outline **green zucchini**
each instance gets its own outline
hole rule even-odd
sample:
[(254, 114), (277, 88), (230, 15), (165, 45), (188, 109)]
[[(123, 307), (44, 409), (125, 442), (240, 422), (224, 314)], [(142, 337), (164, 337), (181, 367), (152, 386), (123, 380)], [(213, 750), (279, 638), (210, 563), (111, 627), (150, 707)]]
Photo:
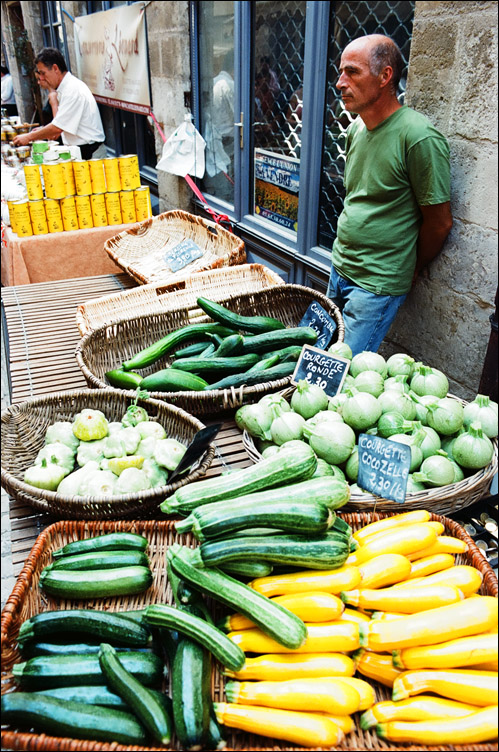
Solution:
[(105, 377), (112, 386), (122, 389), (136, 389), (141, 384), (143, 377), (139, 374), (133, 371), (125, 371), (122, 369), (114, 369), (105, 373)]
[(262, 370), (252, 371), (229, 375), (218, 381), (210, 384), (209, 386), (205, 387), (205, 391), (223, 389), (236, 388), (242, 386), (249, 386), (280, 380), (288, 377), (292, 375), (297, 365), (293, 362), (283, 362)]
[(211, 655), (207, 649), (193, 640), (183, 637), (180, 641), (176, 651), (171, 670), (171, 685), (173, 708), (173, 715), (175, 731), (182, 749), (193, 750), (206, 749), (210, 720), (211, 690)]
[[(22, 689), (39, 690), (63, 686), (84, 685), (106, 685), (106, 680), (100, 668), (98, 654), (69, 654), (62, 656), (37, 656), (20, 663), (14, 664), (12, 671), (14, 677)], [(127, 670), (146, 685), (157, 685), (162, 678), (164, 663), (156, 654), (149, 652), (129, 651), (120, 653), (120, 658)]]
[(126, 361), (122, 364), (122, 368), (126, 371), (145, 368), (159, 360), (163, 356), (175, 349), (178, 345), (187, 340), (205, 336), (211, 333), (216, 333), (224, 337), (234, 333), (232, 329), (213, 323), (200, 323), (187, 325), (172, 332), (139, 352), (130, 359)]
[[(149, 391), (171, 392), (184, 391), (203, 391), (208, 385), (206, 381), (200, 377), (183, 369), (170, 367), (158, 371), (145, 377), (141, 387)], [(195, 359), (197, 363), (202, 360), (201, 356)], [(185, 359), (191, 362), (192, 358)], [(179, 360), (175, 363), (180, 363), (183, 361)]]
[(181, 349), (175, 351), (174, 355), (176, 358), (189, 357), (200, 355), (211, 343), (205, 340), (198, 342), (196, 342)]
[(258, 334), (250, 338), (244, 338), (242, 350), (243, 353), (274, 351), (292, 346), (302, 346), (306, 344), (313, 345), (317, 342), (318, 335), (312, 328), (299, 326), (280, 330), (270, 331), (262, 334)]
[(3, 695), (1, 699), (2, 723), (8, 723), (15, 727), (21, 727), (28, 731), (32, 728), (43, 733), (72, 738), (114, 742), (132, 745), (144, 745), (147, 741), (147, 736), (144, 728), (132, 714), (113, 708), (87, 705), (80, 702), (73, 702), (42, 694), (25, 692), (11, 692)]
[(316, 534), (312, 536), (288, 535), (262, 536), (249, 536), (245, 538), (216, 540), (202, 543), (200, 547), (194, 550), (191, 560), (192, 566), (203, 567), (216, 567), (229, 561), (238, 560), (263, 560), (278, 564), (283, 564), (311, 569), (333, 569), (341, 567), (346, 560), (350, 552), (348, 541), (342, 537), (333, 538), (326, 534), (320, 535)]
[(101, 641), (106, 640), (110, 641), (114, 644), (131, 647), (144, 647), (150, 642), (150, 631), (148, 627), (128, 617), (121, 613), (88, 609), (67, 609), (65, 610), (46, 611), (35, 615), (21, 624), (18, 639), (21, 644), (29, 640), (42, 640), (48, 637), (52, 638), (65, 637), (72, 634), (83, 635), (89, 638)]
[(275, 330), (281, 330), (285, 328), (285, 325), (277, 319), (265, 316), (245, 316), (234, 312), (215, 302), (202, 297), (197, 297), (197, 305), (215, 321), (237, 330), (241, 330), (253, 333), (263, 333)]
[(198, 506), (212, 502), (233, 498), (265, 489), (297, 482), (310, 478), (315, 471), (317, 463), (316, 455), (309, 446), (284, 448), (277, 454), (254, 465), (226, 475), (206, 480), (194, 482), (178, 489), (160, 505), (161, 512), (170, 513), (178, 513), (187, 514)]
[[(20, 645), (23, 658), (28, 659), (32, 657), (44, 655), (93, 654), (98, 654), (100, 643), (67, 642), (55, 642), (29, 641)], [(116, 650), (120, 652), (129, 651), (130, 647), (116, 646)], [(134, 648), (135, 651), (149, 651), (149, 648)]]
[(106, 568), (112, 569), (125, 566), (149, 566), (149, 560), (147, 556), (143, 551), (133, 550), (125, 550), (121, 551), (111, 551), (91, 552), (62, 557), (58, 559), (51, 565), (53, 570), (63, 569), (66, 570), (88, 570)]
[[(207, 345), (199, 355), (198, 357), (201, 358), (211, 357), (213, 355), (217, 348), (217, 344), (213, 342), (212, 342)], [(183, 356), (186, 357), (188, 356)]]
[(220, 569), (233, 577), (241, 577), (251, 579), (268, 576), (272, 573), (273, 567), (271, 563), (259, 561), (233, 561), (221, 566)]
[(297, 361), (301, 354), (302, 349), (302, 345), (290, 345), (292, 346), (285, 347), (274, 352), (274, 354), (279, 355), (279, 362)]
[(172, 722), (163, 705), (148, 688), (143, 686), (124, 666), (120, 658), (112, 646), (107, 643), (102, 643), (99, 655), (100, 666), (108, 685), (127, 703), (134, 713), (156, 741), (165, 745), (170, 742), (172, 733)]
[(89, 552), (93, 552), (107, 550), (114, 550), (129, 549), (146, 551), (148, 540), (144, 536), (133, 533), (125, 532), (115, 532), (74, 541), (67, 544), (63, 547), (52, 552), (53, 558)]
[(256, 363), (256, 364), (249, 369), (249, 373), (253, 373), (256, 371), (260, 371), (265, 370), (277, 364), (279, 360), (279, 355), (276, 353), (264, 358)]
[(74, 570), (54, 569), (49, 564), (40, 574), (39, 585), (43, 591), (51, 595), (62, 597), (83, 599), (137, 594), (147, 590), (153, 582), (153, 577), (149, 568), (142, 566), (129, 566), (112, 569)]
[(194, 640), (202, 645), (226, 667), (237, 672), (241, 668), (245, 661), (244, 653), (235, 643), (229, 644), (231, 641), (216, 628), (201, 618), (185, 610), (172, 607), (167, 605), (156, 604), (147, 607), (146, 614), (146, 619), (151, 626), (158, 626), (162, 628), (174, 629)]
[(193, 566), (192, 559), (195, 550), (174, 543), (167, 549), (167, 558), (175, 572), (194, 587), (237, 612), (242, 613), (257, 624), (263, 631), (284, 646), (293, 649), (299, 648), (306, 639), (307, 631), (305, 624), (301, 619), (270, 599), (216, 568), (201, 569)]
[(186, 358), (179, 360), (173, 361), (172, 368), (183, 371), (192, 372), (198, 374), (227, 375), (227, 374), (243, 372), (255, 365), (259, 361), (259, 357), (255, 352), (240, 356), (224, 357)]
[[(89, 685), (91, 686), (78, 686), (58, 687), (33, 693), (73, 702), (79, 702), (90, 705), (97, 705), (111, 707), (123, 710), (130, 710), (129, 706), (123, 701), (121, 697), (107, 688), (107, 686)], [(101, 649), (97, 644), (97, 651)]]
[(213, 355), (215, 358), (237, 355), (242, 350), (243, 340), (243, 336), (237, 333), (224, 338), (219, 346)]

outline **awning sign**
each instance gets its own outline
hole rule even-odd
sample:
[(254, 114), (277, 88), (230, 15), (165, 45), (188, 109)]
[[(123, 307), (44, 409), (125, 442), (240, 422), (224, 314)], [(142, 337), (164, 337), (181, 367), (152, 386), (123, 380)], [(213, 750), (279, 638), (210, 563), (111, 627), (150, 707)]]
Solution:
[(75, 48), (78, 77), (87, 84), (98, 102), (108, 105), (144, 114), (148, 113), (151, 107), (148, 68), (144, 5), (140, 3), (120, 6), (102, 12), (78, 17), (75, 22)]

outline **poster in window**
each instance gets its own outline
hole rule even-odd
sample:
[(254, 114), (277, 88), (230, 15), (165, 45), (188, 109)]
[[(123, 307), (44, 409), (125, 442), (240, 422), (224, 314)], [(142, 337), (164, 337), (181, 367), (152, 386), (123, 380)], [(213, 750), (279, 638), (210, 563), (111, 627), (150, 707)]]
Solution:
[(255, 149), (255, 214), (271, 221), (285, 228), (296, 232), (297, 228), (300, 160), (295, 158), (261, 149)]

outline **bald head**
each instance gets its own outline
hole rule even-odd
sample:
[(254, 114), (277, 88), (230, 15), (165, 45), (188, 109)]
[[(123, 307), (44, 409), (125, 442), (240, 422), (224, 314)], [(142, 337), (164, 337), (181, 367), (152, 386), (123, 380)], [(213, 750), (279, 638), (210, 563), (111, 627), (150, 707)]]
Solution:
[(345, 49), (358, 52), (364, 52), (367, 56), (370, 72), (377, 77), (385, 67), (389, 66), (392, 70), (392, 75), (391, 84), (393, 92), (396, 94), (403, 69), (404, 63), (400, 49), (392, 39), (384, 35), (378, 34), (373, 34), (360, 37), (349, 43)]

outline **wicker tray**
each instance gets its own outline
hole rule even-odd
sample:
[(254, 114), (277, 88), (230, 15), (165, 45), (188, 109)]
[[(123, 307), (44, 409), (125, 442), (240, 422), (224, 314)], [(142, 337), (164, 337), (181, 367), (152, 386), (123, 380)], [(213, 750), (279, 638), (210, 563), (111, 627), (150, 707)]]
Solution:
[[(12, 674), (12, 666), (21, 660), (16, 641), (21, 623), (37, 613), (48, 610), (83, 607), (114, 611), (142, 608), (151, 603), (172, 603), (171, 590), (166, 578), (165, 565), (165, 549), (175, 541), (191, 546), (194, 542), (190, 535), (180, 536), (174, 531), (173, 523), (168, 521), (73, 522), (65, 521), (50, 525), (38, 537), (2, 613), (1, 623), (2, 675), (2, 694), (16, 689)], [(42, 595), (38, 585), (41, 571), (50, 562), (51, 552), (73, 540), (117, 530), (126, 530), (145, 535), (149, 540), (149, 552), (154, 579), (152, 586), (144, 593), (129, 598), (117, 597), (92, 601), (60, 600)], [(2, 731), (2, 748), (25, 750), (71, 750), (81, 752), (93, 750), (161, 750), (165, 747), (127, 746), (34, 734), (10, 729)], [(456, 557), (456, 564), (473, 564), (483, 575), (481, 594), (497, 596), (498, 589), (496, 577), (471, 539), (456, 522), (433, 514), (432, 519), (443, 522), (446, 533), (465, 540), (470, 548), (467, 552)], [(363, 750), (449, 750), (454, 746), (426, 746), (389, 744), (377, 738), (374, 730), (362, 731), (357, 725), (356, 730), (346, 736), (345, 742), (336, 749)], [(264, 737), (240, 732), (232, 733), (228, 729), (227, 750), (298, 750), (296, 746)], [(355, 529), (389, 515), (377, 514), (342, 514), (343, 518)], [(223, 701), (223, 680), (215, 666), (212, 679), (212, 696), (215, 701)], [(389, 699), (389, 689), (376, 683), (376, 701)], [(487, 751), (497, 749), (493, 744), (467, 745), (466, 750)], [(216, 622), (224, 611), (220, 604), (210, 603)], [(179, 748), (174, 740), (172, 748)], [(164, 689), (168, 689), (166, 679)]]
[[(118, 390), (83, 390), (70, 392), (62, 392), (35, 398), (11, 406), (2, 412), (1, 461), (1, 485), (11, 496), (59, 519), (116, 519), (133, 516), (142, 518), (155, 512), (161, 501), (180, 487), (203, 476), (214, 458), (215, 445), (211, 444), (201, 459), (197, 461), (189, 473), (182, 476), (171, 484), (136, 493), (101, 498), (93, 497), (73, 497), (36, 488), (23, 482), (24, 471), (33, 461), (38, 451), (42, 448), (47, 427), (55, 421), (72, 420), (76, 414), (85, 408), (100, 409), (110, 421), (120, 420), (134, 397), (134, 393)], [(162, 401), (149, 399), (137, 401), (139, 405), (146, 409), (151, 419), (155, 419), (165, 428), (167, 435), (187, 445), (204, 424), (179, 408)]]
[[(125, 361), (141, 350), (172, 331), (193, 322), (203, 322), (212, 321), (196, 306), (188, 308), (179, 308), (168, 313), (156, 313), (119, 321), (111, 325), (100, 327), (82, 338), (76, 349), (76, 358), (90, 388), (110, 388), (105, 379), (105, 373), (120, 366)], [(233, 311), (246, 315), (258, 314), (272, 316), (279, 319), (288, 326), (297, 326), (310, 303), (316, 300), (337, 322), (337, 339), (342, 342), (344, 334), (344, 326), (340, 311), (333, 302), (324, 295), (307, 287), (296, 285), (282, 285), (254, 292), (224, 297), (218, 301)], [(254, 402), (267, 393), (277, 391), (289, 386), (291, 376), (283, 379), (254, 386), (202, 392), (185, 391), (181, 392), (151, 392), (152, 397), (179, 405), (194, 415), (202, 415), (239, 407), (243, 403)], [(168, 366), (172, 361), (171, 355), (167, 355), (153, 365), (140, 371), (144, 376)]]
[[(350, 500), (342, 509), (346, 511), (357, 511), (361, 512), (373, 510), (388, 513), (398, 513), (415, 509), (426, 509), (436, 514), (451, 514), (478, 501), (487, 495), (492, 481), (498, 470), (498, 441), (494, 438), (494, 455), (488, 466), (456, 483), (438, 488), (429, 488), (419, 492), (407, 495), (403, 506), (399, 503), (366, 493), (352, 493)], [(252, 438), (245, 429), (242, 436), (243, 444), (248, 455), (255, 463), (262, 460), (262, 455), (258, 450)], [(294, 390), (294, 386), (282, 392), (283, 397), (290, 398)], [(460, 402), (464, 406), (466, 402), (450, 394), (448, 396)]]
[(99, 327), (121, 319), (170, 310), (181, 307), (189, 308), (196, 305), (196, 299), (200, 295), (215, 301), (227, 295), (249, 292), (285, 284), (284, 280), (269, 268), (259, 264), (242, 264), (237, 266), (220, 268), (197, 273), (179, 281), (168, 283), (153, 283), (110, 295), (89, 300), (77, 307), (76, 321), (81, 337)]
[[(194, 272), (245, 263), (246, 259), (244, 243), (234, 234), (210, 221), (183, 211), (177, 210), (164, 213), (144, 221), (133, 227), (118, 234), (106, 241), (104, 248), (113, 261), (140, 284), (171, 281), (184, 278)], [(185, 239), (193, 240), (203, 251), (203, 255), (196, 259), (179, 271), (175, 272), (165, 263), (164, 254)]]

